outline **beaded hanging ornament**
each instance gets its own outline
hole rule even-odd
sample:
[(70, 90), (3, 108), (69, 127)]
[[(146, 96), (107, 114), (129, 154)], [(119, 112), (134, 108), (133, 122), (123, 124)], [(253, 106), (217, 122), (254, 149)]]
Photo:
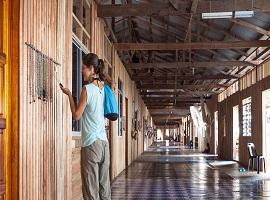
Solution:
[(46, 102), (53, 99), (53, 89), (54, 85), (53, 82), (56, 75), (57, 70), (56, 67), (61, 65), (55, 61), (44, 54), (40, 51), (35, 48), (31, 45), (27, 43), (25, 43), (27, 46), (27, 80), (28, 88), (27, 90), (29, 95), (30, 101), (30, 103), (35, 102), (36, 98), (42, 100)]

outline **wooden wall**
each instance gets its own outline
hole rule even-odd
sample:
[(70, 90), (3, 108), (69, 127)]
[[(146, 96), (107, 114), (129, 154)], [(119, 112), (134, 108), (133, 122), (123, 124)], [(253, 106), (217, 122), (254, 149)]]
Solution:
[[(71, 88), (71, 72), (72, 74), (71, 63), (72, 25), (72, 1), (68, 0), (49, 0), (45, 1), (41, 0), (21, 0), (20, 5), (20, 82), (20, 157), (19, 181), (20, 191), (20, 199), (34, 200), (41, 199), (71, 199), (71, 115), (69, 109), (68, 99), (64, 96), (59, 88), (58, 83), (62, 82), (64, 86)], [(27, 74), (27, 49), (25, 42), (32, 44), (43, 53), (52, 58), (61, 64), (54, 73), (53, 80), (53, 100), (45, 102), (41, 100), (37, 100), (30, 104), (30, 97), (28, 89)]]
[[(239, 124), (240, 128), (239, 147), (239, 162), (245, 165), (248, 165), (248, 160), (247, 143), (252, 142), (255, 144), (257, 152), (260, 154), (263, 150), (262, 135), (262, 92), (270, 88), (270, 78), (269, 74), (270, 70), (270, 60), (264, 64), (258, 67), (240, 79), (239, 86), (239, 91), (233, 93), (227, 92), (227, 97), (222, 96), (222, 101), (219, 103), (217, 97), (206, 102), (209, 108), (210, 114), (212, 119), (214, 119), (214, 112), (218, 110), (218, 153), (220, 158), (228, 160), (233, 160), (233, 107), (239, 104)], [(251, 130), (252, 134), (250, 137), (242, 136), (242, 100), (248, 97), (252, 97), (251, 107), (252, 119), (251, 123), (252, 125)], [(214, 133), (214, 122), (211, 126), (211, 134), (210, 141), (211, 149), (215, 150), (214, 149), (214, 140), (215, 142)]]
[[(113, 163), (111, 163), (113, 168), (112, 173), (112, 178), (115, 178), (119, 173), (125, 169), (125, 151), (128, 151), (128, 164), (135, 160), (144, 150), (144, 143), (143, 128), (138, 132), (138, 136), (136, 140), (131, 138), (132, 112), (132, 101), (136, 102), (135, 103), (135, 111), (138, 110), (140, 122), (141, 126), (143, 123), (143, 117), (149, 116), (149, 113), (140, 96), (136, 88), (135, 84), (130, 78), (121, 61), (116, 52), (115, 53), (115, 75), (114, 73), (115, 81), (113, 81), (117, 84), (118, 77), (123, 83), (123, 100), (127, 98), (129, 103), (128, 108), (129, 112), (128, 123), (128, 128), (129, 132), (124, 132), (122, 137), (117, 135), (118, 131), (118, 122), (113, 122), (113, 131), (112, 152), (113, 160), (112, 158)], [(123, 111), (125, 117), (126, 109), (125, 101), (123, 101)], [(129, 143), (128, 149), (125, 149), (125, 142), (127, 136), (128, 138), (128, 145)], [(115, 90), (115, 94), (118, 94), (118, 85), (116, 85)], [(150, 145), (150, 142), (147, 144)]]
[[(109, 44), (112, 52), (112, 62), (108, 64), (112, 67), (113, 74), (112, 77), (112, 89), (113, 87), (117, 100), (118, 90), (118, 78), (123, 82), (123, 116), (126, 115), (125, 97), (129, 100), (127, 105), (129, 113), (128, 120), (128, 132), (124, 131), (122, 136), (118, 136), (118, 121), (110, 123), (112, 131), (109, 137), (110, 141), (111, 157), (111, 178), (112, 180), (122, 172), (125, 168), (125, 154), (128, 150), (128, 164), (135, 160), (144, 150), (144, 141), (143, 130), (139, 131), (138, 136), (136, 140), (131, 138), (132, 114), (132, 102), (135, 101), (135, 110), (139, 110), (141, 123), (142, 124), (143, 117), (149, 116), (149, 113), (141, 98), (134, 82), (130, 78), (126, 70), (117, 53), (114, 49), (112, 44)], [(97, 17), (97, 6), (94, 1), (90, 1), (92, 5), (91, 34), (91, 52), (96, 53), (101, 58), (109, 62), (106, 56), (104, 44), (105, 37), (105, 30), (103, 20)], [(82, 199), (80, 169), (80, 137), (73, 137), (72, 166), (72, 199)], [(151, 145), (153, 141), (153, 137), (151, 138), (145, 138), (147, 146)], [(128, 149), (125, 148), (126, 136), (128, 141)]]
[[(232, 143), (233, 135), (233, 106), (239, 105), (240, 131), (239, 146), (239, 161), (247, 166), (248, 160), (247, 143), (252, 141), (255, 145), (258, 153), (262, 153), (262, 91), (266, 90), (266, 89), (270, 88), (270, 77), (268, 77), (260, 81), (244, 90), (236, 93), (231, 96), (220, 103), (218, 107), (219, 113), (219, 148), (220, 146), (219, 153), (220, 157), (226, 159), (233, 159)], [(242, 136), (241, 132), (242, 122), (242, 100), (251, 96), (252, 100), (251, 104), (252, 120), (252, 137), (246, 137)], [(226, 114), (226, 122), (225, 124), (226, 136), (224, 136), (224, 124), (222, 120)]]

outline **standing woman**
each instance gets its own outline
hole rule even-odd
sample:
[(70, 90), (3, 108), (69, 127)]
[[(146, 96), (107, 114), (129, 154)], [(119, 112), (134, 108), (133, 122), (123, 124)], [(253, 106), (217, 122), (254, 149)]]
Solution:
[(104, 75), (104, 64), (103, 60), (99, 59), (97, 55), (92, 53), (89, 53), (83, 57), (82, 75), (84, 81), (90, 82), (82, 88), (81, 94), (78, 105), (76, 106), (71, 93), (69, 89), (65, 88), (61, 85), (59, 86), (64, 94), (68, 95), (71, 110), (73, 118), (76, 120), (82, 119), (82, 137), (81, 160), (81, 166), (82, 188), (84, 200), (96, 200), (100, 199), (105, 200), (111, 199), (109, 168), (110, 161), (109, 154), (109, 146), (105, 130), (104, 107), (104, 88), (103, 90), (105, 76)]

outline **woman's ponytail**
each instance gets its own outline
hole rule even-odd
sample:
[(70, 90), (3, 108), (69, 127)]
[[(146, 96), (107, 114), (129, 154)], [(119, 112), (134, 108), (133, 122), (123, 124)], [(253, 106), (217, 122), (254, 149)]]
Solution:
[(105, 72), (105, 65), (103, 60), (102, 59), (98, 59), (98, 64), (97, 71), (95, 73), (99, 75), (99, 78), (103, 81), (104, 81), (106, 77)]

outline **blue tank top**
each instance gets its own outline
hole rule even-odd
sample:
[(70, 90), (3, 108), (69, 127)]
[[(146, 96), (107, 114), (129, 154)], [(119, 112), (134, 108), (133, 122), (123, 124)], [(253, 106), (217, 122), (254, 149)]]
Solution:
[(95, 142), (98, 139), (105, 141), (108, 141), (105, 129), (104, 107), (104, 88), (101, 89), (94, 84), (92, 83), (85, 86), (87, 94), (87, 103), (84, 111), (82, 115), (82, 147), (88, 146)]

